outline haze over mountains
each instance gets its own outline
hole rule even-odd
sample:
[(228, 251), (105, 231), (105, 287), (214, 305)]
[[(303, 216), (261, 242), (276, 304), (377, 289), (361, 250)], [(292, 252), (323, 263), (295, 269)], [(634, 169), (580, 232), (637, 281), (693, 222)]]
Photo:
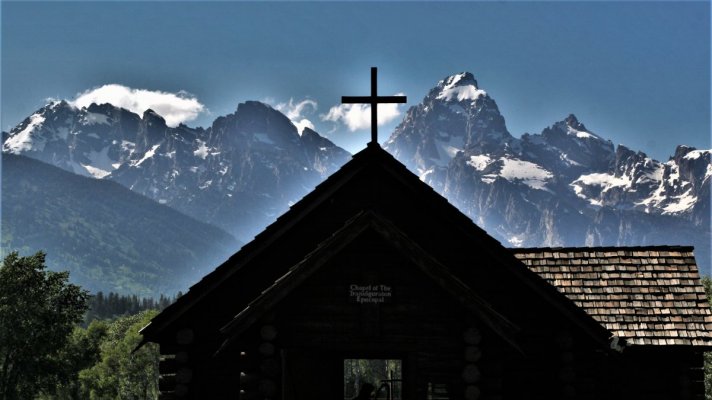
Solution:
[(94, 291), (129, 293), (144, 296), (154, 296), (161, 293), (175, 293), (186, 288), (186, 282), (198, 280), (205, 273), (201, 266), (222, 262), (242, 244), (230, 235), (216, 227), (196, 220), (129, 190), (114, 182), (83, 177), (27, 157), (11, 154), (2, 154), (2, 253), (12, 249), (26, 255), (41, 250), (48, 253), (47, 262), (53, 268), (70, 270), (72, 281)]
[[(679, 146), (670, 160), (659, 162), (589, 131), (574, 115), (564, 116), (541, 133), (512, 137), (494, 100), (480, 87), (471, 73), (460, 73), (441, 80), (417, 106), (411, 107), (383, 147), (506, 246), (549, 246), (693, 244), (702, 270), (709, 271), (710, 224), (710, 151)], [(210, 128), (168, 127), (162, 117), (149, 109), (141, 116), (107, 104), (77, 108), (61, 100), (41, 108), (8, 133), (3, 133), (3, 153), (24, 155), (86, 177), (116, 182), (128, 189), (197, 220), (219, 227), (244, 243), (349, 159), (350, 154), (307, 127), (301, 133), (282, 113), (260, 102), (241, 103), (233, 114), (217, 118)], [(43, 174), (41, 168), (21, 169), (6, 170), (3, 179), (3, 249), (7, 250), (26, 242), (23, 237), (6, 237), (6, 228), (22, 222), (5, 218), (8, 197), (19, 189), (14, 185), (5, 185), (9, 174)], [(194, 254), (207, 262), (195, 266), (203, 274), (217, 265), (207, 261), (207, 255)], [(109, 205), (115, 200), (96, 194)], [(99, 222), (96, 230), (108, 229)], [(186, 287), (188, 280), (175, 287)]]

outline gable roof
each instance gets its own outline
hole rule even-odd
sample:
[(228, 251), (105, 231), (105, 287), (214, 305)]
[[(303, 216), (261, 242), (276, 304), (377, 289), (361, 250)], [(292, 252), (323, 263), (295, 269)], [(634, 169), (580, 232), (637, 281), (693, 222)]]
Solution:
[(385, 218), (368, 209), (359, 213), (347, 222), (343, 228), (336, 232), (285, 274), (276, 280), (273, 285), (266, 289), (220, 330), (228, 337), (221, 349), (229, 345), (233, 338), (246, 330), (266, 312), (280, 302), (327, 263), (332, 257), (367, 230), (373, 230), (398, 250), (422, 272), (451, 295), (506, 341), (519, 350), (514, 335), (519, 328), (495, 310), (490, 304), (475, 293), (462, 281), (450, 273), (447, 268), (425, 251), (392, 223)]
[[(143, 338), (142, 344), (149, 341), (158, 342), (164, 332), (170, 332), (174, 324), (179, 318), (198, 304), (228, 279), (244, 279), (249, 282), (253, 268), (251, 261), (269, 250), (271, 245), (308, 218), (320, 205), (329, 201), (334, 194), (354, 180), (363, 171), (377, 167), (378, 176), (387, 176), (402, 183), (411, 190), (410, 196), (426, 204), (430, 213), (437, 212), (449, 230), (461, 235), (461, 239), (476, 243), (482, 255), (486, 255), (500, 268), (542, 297), (590, 335), (595, 340), (606, 345), (611, 333), (570, 300), (530, 270), (521, 267), (521, 263), (505, 248), (456, 208), (377, 144), (370, 142), (367, 148), (358, 153), (348, 162), (293, 206), (228, 260), (191, 287), (189, 291), (155, 317), (141, 331)], [(274, 276), (271, 282), (284, 273)], [(240, 310), (247, 304), (239, 304)], [(304, 249), (305, 254), (313, 249)]]
[(646, 247), (549, 248), (511, 249), (512, 253), (528, 267), (564, 294), (614, 334), (635, 345), (683, 345), (712, 346), (712, 312), (702, 285), (691, 247), (667, 246), (650, 246)]

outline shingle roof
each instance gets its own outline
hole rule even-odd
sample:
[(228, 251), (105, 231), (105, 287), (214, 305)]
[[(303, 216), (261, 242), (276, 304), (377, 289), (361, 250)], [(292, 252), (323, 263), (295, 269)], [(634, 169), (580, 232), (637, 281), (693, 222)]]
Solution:
[(641, 345), (712, 345), (712, 316), (691, 247), (657, 246), (653, 247), (565, 248), (546, 248), (512, 249), (513, 254), (527, 266), (568, 297), (615, 335), (625, 339), (628, 344)]

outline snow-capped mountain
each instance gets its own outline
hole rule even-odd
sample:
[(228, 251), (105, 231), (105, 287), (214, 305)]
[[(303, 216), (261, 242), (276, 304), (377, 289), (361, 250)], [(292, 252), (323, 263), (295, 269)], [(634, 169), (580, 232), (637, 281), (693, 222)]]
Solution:
[(428, 94), (420, 104), (409, 109), (402, 121), (385, 144), (385, 148), (407, 165), (425, 181), (440, 190), (450, 160), (459, 152), (466, 148), (483, 153), (497, 152), (502, 149), (513, 139), (505, 127), (504, 119), (500, 114), (495, 102), (485, 91), (480, 89), (472, 73), (465, 72), (441, 80)]
[(285, 210), (290, 202), (298, 200), (324, 178), (349, 159), (350, 154), (308, 128), (301, 134), (285, 115), (263, 103), (251, 101), (239, 104), (235, 113), (217, 118), (209, 128), (169, 127), (161, 116), (148, 109), (141, 116), (108, 104), (77, 108), (64, 101), (56, 101), (40, 109), (8, 133), (3, 145), (3, 152), (25, 155), (81, 175), (116, 181), (132, 190), (202, 221), (219, 226), (244, 241), (249, 241), (253, 235)]
[[(694, 244), (703, 271), (710, 268), (710, 209), (711, 151), (679, 146), (668, 161), (659, 161), (614, 143), (589, 129), (572, 114), (538, 133), (512, 137), (494, 99), (482, 88), (471, 73), (464, 72), (440, 80), (418, 105), (411, 107), (384, 147), (456, 206), (504, 244), (512, 246), (548, 246)], [(27, 155), (82, 175), (112, 180), (197, 219), (219, 226), (245, 242), (349, 158), (349, 154), (307, 127), (301, 134), (286, 116), (264, 104), (250, 101), (239, 105), (235, 113), (217, 118), (209, 128), (167, 127), (162, 117), (149, 109), (141, 116), (107, 104), (78, 109), (65, 102), (54, 102), (34, 113), (10, 132), (4, 134), (3, 152)]]
[(536, 134), (525, 134), (519, 139), (509, 133), (495, 102), (470, 73), (465, 72), (448, 77), (438, 82), (418, 105), (411, 107), (385, 144), (388, 150), (481, 226), (505, 244), (512, 246), (573, 246), (596, 245), (691, 244), (696, 245), (699, 262), (709, 268), (711, 151), (679, 146), (668, 162), (655, 161), (644, 154), (613, 143), (588, 129), (572, 114)]

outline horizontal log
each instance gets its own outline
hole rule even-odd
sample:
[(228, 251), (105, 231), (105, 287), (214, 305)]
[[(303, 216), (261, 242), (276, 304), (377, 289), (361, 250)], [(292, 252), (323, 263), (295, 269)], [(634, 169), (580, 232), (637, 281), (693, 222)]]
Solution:
[(259, 382), (258, 391), (262, 396), (266, 397), (271, 398), (276, 396), (278, 390), (277, 385), (274, 381), (268, 379), (264, 379)]
[(480, 342), (482, 337), (480, 332), (478, 329), (474, 328), (468, 328), (463, 334), (463, 339), (466, 344), (471, 345), (478, 345)]
[(177, 384), (175, 389), (175, 393), (178, 398), (183, 398), (187, 396), (189, 392), (188, 387), (187, 385), (179, 384)]
[(180, 351), (175, 354), (175, 358), (176, 362), (183, 364), (185, 364), (189, 361), (189, 357), (187, 352), (185, 351)]
[(275, 326), (271, 325), (264, 325), (260, 330), (260, 336), (262, 340), (267, 341), (274, 341), (277, 336), (277, 330)]
[(175, 358), (162, 358), (159, 362), (159, 372), (162, 374), (169, 374), (175, 373), (178, 369), (179, 365)]
[(159, 392), (158, 399), (159, 400), (173, 400), (177, 399), (177, 397), (173, 391), (169, 391), (165, 392)]
[(189, 383), (192, 379), (193, 374), (191, 369), (187, 368), (182, 368), (177, 371), (176, 376), (176, 382), (180, 384), (185, 384)]
[(276, 350), (275, 346), (272, 343), (266, 342), (262, 343), (261, 343), (258, 349), (258, 351), (261, 355), (266, 356), (272, 356), (274, 355)]
[(276, 377), (280, 375), (281, 370), (280, 365), (278, 361), (272, 358), (264, 359), (260, 364), (260, 370), (265, 376), (270, 377)]
[(259, 374), (251, 373), (247, 373), (241, 372), (240, 375), (240, 387), (244, 389), (246, 389), (254, 386), (255, 388), (261, 377)]
[(256, 390), (241, 390), (240, 392), (239, 399), (242, 400), (256, 400), (258, 399), (263, 400), (263, 396)]
[(480, 397), (481, 393), (480, 389), (476, 386), (472, 385), (470, 385), (466, 387), (464, 396), (466, 400), (478, 400)]
[(160, 375), (159, 380), (159, 390), (162, 391), (174, 391), (176, 385), (175, 374), (167, 374), (163, 375)]
[(688, 374), (689, 372), (689, 376), (692, 381), (700, 381), (704, 380), (704, 369), (702, 368), (690, 368)]
[(467, 364), (462, 373), (462, 377), (465, 383), (473, 384), (479, 381), (481, 376), (479, 369), (476, 365), (472, 364)]
[(474, 363), (480, 360), (482, 353), (479, 347), (475, 346), (466, 346), (465, 351), (465, 357), (464, 355), (465, 361), (466, 361), (470, 363)]

